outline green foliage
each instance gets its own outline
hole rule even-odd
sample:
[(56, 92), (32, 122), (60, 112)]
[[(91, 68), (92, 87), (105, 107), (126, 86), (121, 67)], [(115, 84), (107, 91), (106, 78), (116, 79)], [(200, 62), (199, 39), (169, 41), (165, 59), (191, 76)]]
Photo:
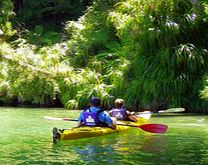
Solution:
[[(114, 29), (112, 29), (112, 26), (108, 24), (107, 19), (107, 15), (106, 11), (111, 10), (112, 10), (114, 2), (114, 1), (104, 3), (100, 1), (96, 1), (92, 6), (88, 8), (84, 16), (80, 17), (78, 21), (76, 22), (72, 21), (68, 22), (66, 26), (66, 30), (68, 33), (70, 38), (69, 45), (69, 55), (74, 57), (74, 54), (79, 57), (79, 60), (75, 60), (77, 64), (81, 66), (85, 66), (88, 61), (87, 59), (88, 59), (92, 56), (102, 53), (107, 50), (112, 48), (113, 45), (117, 46), (117, 38), (115, 38), (114, 33)], [(78, 64), (77, 62), (81, 60), (80, 59), (85, 59), (80, 61), (83, 63)]]
[[(59, 52), (60, 46), (54, 45), (56, 46), (49, 48), (45, 47), (41, 49), (37, 49), (37, 47), (30, 45), (26, 44), (24, 40), (20, 40), (15, 42), (15, 46), (19, 48), (13, 49), (12, 47), (6, 46), (1, 50), (2, 64), (7, 64), (3, 66), (5, 72), (2, 78), (7, 86), (3, 86), (4, 88), (1, 88), (0, 93), (6, 97), (9, 95), (18, 97), (19, 102), (28, 102), (41, 105), (52, 104), (53, 100), (55, 96), (58, 91), (56, 82), (55, 80), (56, 74), (62, 66), (61, 62), (59, 65), (59, 58), (62, 54), (64, 50)], [(6, 94), (4, 91), (5, 87), (9, 89)]]
[(89, 104), (89, 98), (93, 96), (95, 96), (99, 97), (106, 102), (104, 104), (109, 106), (109, 102), (110, 96), (106, 90), (111, 88), (111, 86), (107, 86), (107, 85), (102, 83), (99, 79), (100, 79), (100, 75), (88, 69), (85, 69), (83, 70), (76, 71), (76, 75), (75, 73), (73, 78), (72, 74), (69, 78), (65, 78), (64, 80), (60, 80), (59, 84), (61, 93), (62, 93), (61, 98), (65, 104), (67, 108), (71, 109), (75, 109), (80, 108)]
[[(207, 85), (207, 65), (208, 61), (207, 54), (208, 31), (207, 27), (208, 23), (207, 19), (208, 17), (207, 2), (202, 0), (197, 1), (189, 0), (124, 0), (94, 0), (91, 6), (88, 7), (84, 14), (76, 21), (72, 19), (66, 23), (65, 29), (67, 37), (64, 42), (61, 42), (61, 35), (44, 25), (42, 21), (51, 25), (51, 21), (58, 21), (58, 13), (70, 8), (69, 4), (73, 1), (51, 1), (46, 0), (39, 2), (31, 1), (25, 2), (24, 7), (20, 9), (18, 14), (24, 16), (21, 21), (27, 22), (27, 26), (31, 25), (35, 28), (29, 31), (24, 30), (24, 35), (20, 35), (23, 39), (19, 39), (12, 43), (12, 47), (2, 44), (0, 51), (0, 67), (1, 71), (0, 78), (2, 82), (0, 86), (0, 94), (4, 96), (17, 96), (21, 101), (39, 104), (46, 104), (49, 102), (53, 102), (53, 98), (58, 97), (67, 109), (78, 109), (88, 105), (90, 97), (97, 96), (101, 98), (105, 107), (111, 107), (115, 98), (124, 98), (126, 101), (126, 106), (133, 109), (142, 109), (148, 107), (155, 109), (173, 107), (183, 107), (193, 112), (207, 112)], [(36, 5), (36, 8), (25, 11), (33, 5)], [(49, 21), (45, 18), (54, 18)]]
[(205, 74), (203, 81), (202, 80), (203, 84), (203, 91), (202, 89), (200, 94), (203, 99), (208, 100), (208, 76), (206, 75)]
[[(188, 0), (184, 1), (180, 0), (156, 1), (151, 0), (147, 1), (139, 1), (130, 0), (118, 3), (115, 10), (110, 13), (109, 18), (113, 23), (117, 32), (117, 34), (123, 42), (126, 48), (125, 51), (132, 58), (130, 67), (131, 69), (129, 72), (133, 80), (130, 84), (125, 97), (131, 104), (135, 103), (145, 106), (155, 100), (161, 105), (176, 106), (183, 106), (189, 109), (200, 109), (199, 104), (194, 105), (194, 100), (201, 100), (198, 96), (200, 87), (197, 88), (202, 76), (206, 73), (207, 53), (205, 44), (207, 33), (206, 28), (207, 24), (204, 20), (205, 10), (203, 10), (203, 5), (199, 2), (193, 2)], [(190, 96), (190, 89), (195, 89)]]
[(88, 9), (86, 14), (80, 18), (78, 22), (69, 22), (66, 27), (70, 40), (68, 45), (69, 49), (67, 53), (70, 59), (71, 64), (76, 67), (88, 67), (101, 74), (100, 79), (104, 84), (112, 85), (109, 91), (106, 87), (110, 98), (123, 97), (126, 101), (128, 106), (135, 107), (139, 104), (142, 108), (156, 100), (160, 106), (183, 106), (189, 109), (202, 109), (206, 106), (200, 106), (201, 100), (199, 96), (201, 77), (206, 72), (207, 54), (205, 45), (207, 32), (206, 28), (200, 29), (207, 26), (207, 22), (203, 19), (206, 15), (206, 10), (201, 10), (204, 6), (200, 3), (194, 3), (188, 0), (184, 1), (180, 0), (156, 1), (152, 0), (146, 1), (135, 1), (129, 0), (124, 2), (120, 2), (115, 5), (115, 2), (104, 5), (96, 1), (93, 6)]
[(0, 42), (7, 40), (9, 37), (13, 35), (16, 31), (15, 32), (12, 28), (12, 25), (10, 21), (10, 18), (14, 15), (13, 10), (13, 5), (11, 1), (12, 0), (1, 0), (0, 5)]
[(21, 102), (29, 101), (30, 103), (37, 104), (41, 104), (52, 103), (54, 97), (55, 97), (53, 92), (54, 92), (53, 86), (54, 86), (53, 82), (48, 81), (46, 78), (37, 77), (31, 76), (31, 74), (29, 75), (25, 75), (25, 77), (19, 77), (17, 78), (15, 83), (14, 84), (13, 82), (14, 86), (12, 86), (15, 95), (19, 96)]
[[(101, 97), (104, 101), (105, 106), (112, 106), (113, 99), (116, 98), (113, 96), (122, 96), (124, 87), (124, 82), (122, 77), (125, 71), (128, 67), (129, 61), (124, 57), (125, 55), (119, 50), (123, 48), (119, 41), (117, 36), (115, 34), (115, 30), (112, 25), (108, 20), (108, 15), (107, 11), (113, 10), (113, 7), (116, 1), (109, 1), (104, 3), (100, 1), (95, 1), (93, 6), (89, 7), (85, 15), (76, 22), (72, 21), (67, 23), (66, 30), (70, 39), (68, 43), (68, 50), (67, 54), (72, 65), (72, 66), (81, 68), (85, 67), (89, 68), (94, 71), (99, 75), (99, 81), (92, 82), (92, 84), (82, 84), (81, 86), (83, 91), (78, 92), (78, 97), (83, 95), (88, 96), (84, 100), (88, 102), (89, 101), (89, 97), (95, 95)], [(93, 78), (90, 77), (89, 81)], [(88, 78), (84, 76), (84, 79)], [(80, 100), (79, 103), (83, 103)], [(78, 98), (75, 100), (79, 100)]]
[(43, 0), (39, 1), (35, 0), (31, 0), (27, 1), (23, 1), (23, 3), (16, 9), (17, 11), (17, 16), (16, 20), (21, 23), (25, 23), (26, 27), (31, 26), (31, 27), (38, 24), (43, 25), (51, 24), (55, 26), (55, 25), (59, 24), (60, 25), (62, 21), (64, 22), (67, 20), (73, 20), (79, 17), (83, 12), (86, 7), (86, 6), (90, 4), (91, 0), (85, 1), (87, 2), (80, 0), (73, 1), (75, 0)]
[(35, 25), (34, 31), (29, 31), (24, 35), (26, 36), (24, 36), (28, 43), (41, 46), (49, 46), (56, 43), (60, 43), (61, 41), (61, 37), (59, 33), (54, 31), (44, 30), (44, 28), (42, 26), (38, 25), (36, 27)]

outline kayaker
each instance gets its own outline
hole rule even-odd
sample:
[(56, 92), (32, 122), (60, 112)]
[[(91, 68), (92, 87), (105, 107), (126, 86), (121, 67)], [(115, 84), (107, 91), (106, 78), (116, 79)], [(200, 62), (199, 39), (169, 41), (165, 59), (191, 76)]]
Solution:
[(122, 99), (116, 99), (114, 103), (115, 104), (115, 108), (114, 108), (110, 111), (109, 112), (110, 116), (114, 117), (119, 120), (132, 121), (137, 122), (138, 120), (136, 116), (130, 113), (132, 112), (128, 111), (125, 107), (124, 109), (124, 100)]
[(109, 114), (105, 111), (102, 110), (101, 105), (101, 100), (99, 98), (95, 97), (92, 97), (90, 101), (90, 108), (87, 109), (80, 113), (80, 115), (78, 119), (78, 127), (81, 126), (105, 126), (109, 127), (113, 129), (116, 129), (115, 119), (111, 118)]

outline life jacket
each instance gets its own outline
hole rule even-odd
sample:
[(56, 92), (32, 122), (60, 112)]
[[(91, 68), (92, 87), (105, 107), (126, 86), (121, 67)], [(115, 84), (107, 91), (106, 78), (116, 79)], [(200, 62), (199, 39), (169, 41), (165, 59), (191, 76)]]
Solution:
[(122, 108), (118, 109), (117, 107), (115, 110), (114, 108), (111, 112), (112, 117), (114, 117), (118, 119), (119, 120), (128, 120), (128, 115), (127, 117), (126, 109)]
[(90, 108), (86, 110), (83, 112), (83, 125), (86, 126), (99, 126), (103, 125), (103, 123), (99, 121), (98, 116), (99, 113), (104, 111), (101, 109), (96, 112), (91, 112)]

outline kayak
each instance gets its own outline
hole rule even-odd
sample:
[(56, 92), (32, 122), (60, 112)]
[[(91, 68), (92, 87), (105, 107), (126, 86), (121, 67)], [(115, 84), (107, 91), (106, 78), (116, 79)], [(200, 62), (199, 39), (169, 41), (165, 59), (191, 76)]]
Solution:
[(116, 129), (112, 129), (108, 127), (91, 127), (87, 126), (70, 128), (71, 129), (66, 129), (60, 130), (62, 129), (53, 128), (52, 133), (53, 131), (53, 142), (56, 143), (58, 139), (59, 140), (73, 140), (92, 137), (102, 136), (114, 133), (116, 133), (130, 129), (130, 128), (139, 126), (145, 124), (150, 119), (151, 115), (151, 113), (145, 113), (143, 114), (139, 114), (138, 116), (138, 120), (137, 122), (129, 121), (118, 121), (119, 125), (116, 126)]

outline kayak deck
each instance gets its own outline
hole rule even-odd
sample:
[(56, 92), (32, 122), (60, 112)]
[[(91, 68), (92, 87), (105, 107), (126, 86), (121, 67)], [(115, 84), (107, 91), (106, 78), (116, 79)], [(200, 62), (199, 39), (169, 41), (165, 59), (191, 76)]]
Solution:
[[(94, 137), (106, 135), (114, 133), (117, 133), (121, 131), (127, 130), (131, 128), (131, 126), (139, 126), (143, 124), (147, 123), (147, 122), (151, 116), (151, 113), (146, 113), (138, 115), (138, 122), (126, 121), (118, 121), (119, 124), (125, 124), (123, 125), (118, 125), (117, 124), (116, 129), (114, 129), (107, 127), (91, 127), (87, 126), (70, 128), (71, 129), (58, 130), (57, 128), (53, 128), (53, 141), (55, 144), (57, 140), (74, 140), (84, 138)], [(126, 125), (131, 125), (129, 126), (124, 126)]]

